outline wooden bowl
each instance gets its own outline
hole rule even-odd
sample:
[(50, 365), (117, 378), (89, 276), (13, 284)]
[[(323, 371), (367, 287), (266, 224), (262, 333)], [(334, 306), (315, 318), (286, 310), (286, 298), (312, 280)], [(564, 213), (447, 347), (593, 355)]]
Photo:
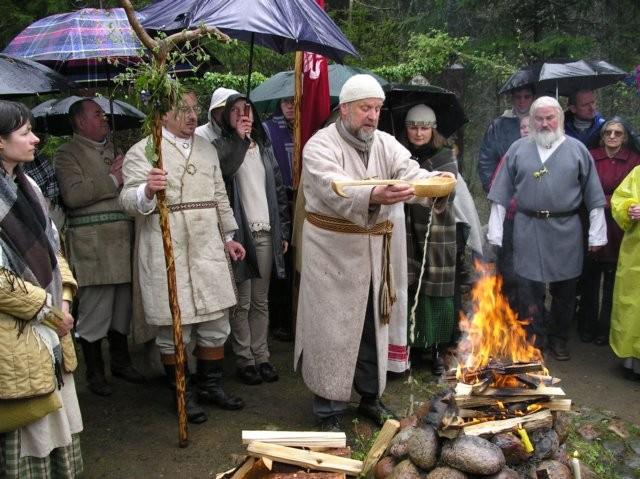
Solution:
[(449, 195), (455, 188), (457, 182), (455, 178), (436, 176), (412, 181), (410, 183), (414, 189), (416, 196), (436, 198), (437, 197), (443, 197)]

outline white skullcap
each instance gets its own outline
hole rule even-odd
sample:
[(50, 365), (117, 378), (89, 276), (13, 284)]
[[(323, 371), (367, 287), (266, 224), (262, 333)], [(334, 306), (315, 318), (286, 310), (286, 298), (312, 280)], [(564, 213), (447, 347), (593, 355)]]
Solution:
[(232, 95), (240, 93), (235, 90), (221, 87), (214, 90), (212, 95), (210, 104), (209, 108), (209, 112), (214, 109), (224, 107), (228, 98)]
[(339, 97), (339, 103), (342, 104), (369, 98), (377, 98), (383, 100), (386, 98), (383, 90), (379, 83), (373, 76), (366, 74), (357, 74), (350, 77), (343, 85)]
[(420, 126), (424, 127), (437, 128), (436, 116), (433, 109), (423, 104), (418, 104), (410, 109), (407, 113), (405, 120), (406, 125)]

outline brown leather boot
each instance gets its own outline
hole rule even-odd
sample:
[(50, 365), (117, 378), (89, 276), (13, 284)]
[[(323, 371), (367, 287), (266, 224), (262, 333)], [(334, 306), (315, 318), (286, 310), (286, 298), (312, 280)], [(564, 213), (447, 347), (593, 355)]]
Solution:
[[(193, 394), (188, 365), (185, 359), (185, 402), (187, 419), (190, 423), (199, 424), (205, 422), (208, 418), (206, 413), (197, 403)], [(172, 391), (173, 397), (174, 410), (177, 411), (176, 386), (176, 364), (175, 355), (161, 355), (161, 359), (165, 369), (166, 377), (169, 387)]]

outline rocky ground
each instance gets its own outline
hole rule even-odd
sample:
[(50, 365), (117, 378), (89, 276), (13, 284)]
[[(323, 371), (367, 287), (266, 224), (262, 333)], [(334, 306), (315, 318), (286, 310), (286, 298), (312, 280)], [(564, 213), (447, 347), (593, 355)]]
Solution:
[[(300, 377), (292, 371), (292, 343), (272, 342), (272, 358), (279, 370), (281, 378), (279, 382), (257, 386), (244, 386), (233, 379), (233, 363), (229, 355), (226, 385), (230, 391), (244, 398), (247, 405), (244, 410), (231, 412), (208, 407), (209, 419), (205, 424), (189, 426), (190, 446), (184, 449), (177, 448), (177, 421), (170, 408), (171, 398), (160, 376), (152, 377), (147, 385), (135, 386), (113, 379), (115, 394), (107, 399), (95, 396), (85, 388), (82, 369), (77, 375), (78, 389), (85, 425), (82, 442), (86, 478), (208, 478), (232, 466), (239, 455), (244, 454), (240, 436), (243, 429), (272, 429), (309, 430), (315, 427), (310, 408), (311, 398)], [(549, 358), (547, 365), (553, 375), (562, 378), (562, 386), (575, 405), (575, 429), (569, 439), (572, 448), (578, 449), (599, 475), (605, 478), (640, 478), (633, 475), (640, 471), (640, 381), (633, 382), (623, 378), (617, 359), (607, 347), (583, 344), (575, 339), (572, 344), (573, 360), (561, 363)], [(417, 402), (427, 400), (436, 386), (427, 368), (408, 375), (390, 379), (384, 401), (402, 416), (407, 415)], [(349, 441), (354, 449), (364, 451), (375, 428), (365, 420), (359, 421), (350, 415), (347, 419)], [(139, 347), (135, 352), (136, 363), (143, 363), (143, 351)]]

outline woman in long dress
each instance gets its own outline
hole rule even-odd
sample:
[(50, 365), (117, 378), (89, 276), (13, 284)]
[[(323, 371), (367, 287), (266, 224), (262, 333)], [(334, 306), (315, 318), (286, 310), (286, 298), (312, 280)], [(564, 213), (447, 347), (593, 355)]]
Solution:
[[(454, 298), (456, 259), (456, 225), (452, 194), (447, 198), (436, 201), (433, 211), (420, 205), (406, 205), (407, 242), (409, 301), (413, 301), (418, 284), (427, 227), (429, 232), (424, 276), (419, 294), (415, 317), (415, 325), (409, 329), (414, 334), (410, 341), (413, 348), (431, 349), (432, 373), (438, 375), (442, 373), (444, 367), (442, 356), (445, 346), (452, 340), (455, 324)], [(446, 144), (446, 139), (438, 132), (436, 115), (431, 108), (423, 104), (418, 104), (408, 111), (405, 120), (405, 130), (400, 140), (410, 151), (421, 167), (430, 171), (448, 171), (457, 176), (458, 168), (453, 149)]]
[(70, 331), (74, 321), (68, 311), (77, 286), (60, 251), (57, 232), (47, 213), (46, 201), (34, 181), (24, 174), (23, 164), (33, 160), (38, 139), (31, 131), (30, 110), (22, 104), (0, 100), (0, 380), (0, 478), (73, 478), (82, 472), (83, 466), (78, 435), (83, 426), (72, 373), (77, 364)]

